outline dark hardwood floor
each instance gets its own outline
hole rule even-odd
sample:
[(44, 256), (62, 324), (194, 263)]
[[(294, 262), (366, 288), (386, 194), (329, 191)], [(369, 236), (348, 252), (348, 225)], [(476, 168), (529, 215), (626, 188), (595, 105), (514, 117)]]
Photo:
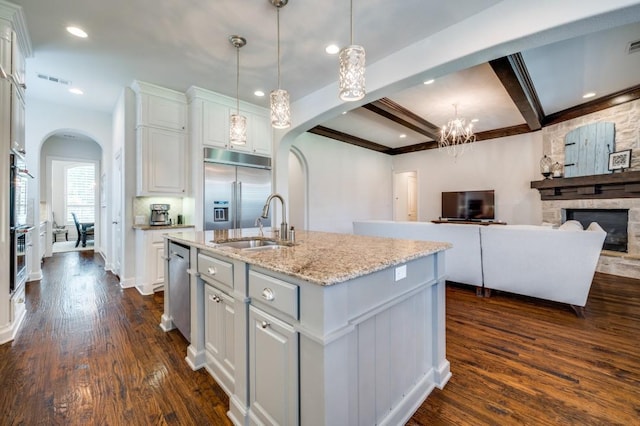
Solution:
[[(0, 424), (49, 425), (101, 424), (108, 425), (130, 424), (227, 425), (227, 397), (205, 370), (193, 372), (184, 360), (187, 341), (176, 331), (165, 333), (158, 327), (162, 310), (162, 293), (143, 297), (134, 289), (121, 289), (114, 275), (104, 272), (101, 257), (90, 252), (69, 252), (55, 255), (44, 262), (44, 280), (27, 284), (27, 318), (15, 341), (0, 346)], [(584, 318), (577, 318), (569, 306), (498, 293), (488, 299), (476, 297), (473, 288), (449, 286), (447, 292), (447, 353), (453, 375), (444, 390), (435, 390), (407, 424), (412, 425), (625, 425), (640, 424), (640, 281), (596, 274)]]

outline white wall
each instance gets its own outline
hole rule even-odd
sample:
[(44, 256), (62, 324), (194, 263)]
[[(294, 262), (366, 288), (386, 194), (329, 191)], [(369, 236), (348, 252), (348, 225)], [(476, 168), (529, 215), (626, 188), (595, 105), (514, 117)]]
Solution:
[(308, 169), (308, 230), (347, 233), (352, 233), (352, 222), (359, 219), (382, 218), (391, 218), (392, 206), (392, 160), (390, 156), (309, 133), (304, 133), (297, 138), (293, 145), (304, 156)]
[[(43, 142), (53, 135), (65, 131), (72, 131), (87, 136), (95, 141), (102, 149), (101, 169), (110, 174), (108, 155), (111, 151), (112, 137), (111, 124), (111, 114), (83, 109), (79, 109), (63, 105), (48, 102), (30, 97), (27, 90), (25, 131), (27, 168), (33, 170), (40, 170), (40, 152)], [(40, 194), (40, 182), (41, 176), (37, 176), (29, 185), (30, 199), (37, 200), (43, 199)], [(97, 233), (95, 250), (105, 253), (103, 234), (101, 227), (101, 232)], [(103, 217), (102, 212), (99, 218), (96, 218), (96, 226), (101, 226), (111, 222), (110, 217)], [(34, 216), (37, 220), (40, 216), (40, 203), (34, 202)], [(37, 252), (38, 241), (34, 239), (34, 251)]]
[[(393, 158), (393, 167), (396, 172), (417, 170), (418, 176), (418, 221), (427, 221), (437, 219), (441, 214), (441, 192), (446, 191), (495, 189), (496, 219), (512, 224), (540, 224), (542, 220), (540, 195), (537, 190), (530, 188), (530, 181), (542, 179), (539, 173), (539, 161), (542, 156), (542, 132), (536, 132), (527, 134), (473, 143), (473, 149), (456, 159), (439, 150), (430, 150), (400, 155)], [(388, 219), (384, 215), (368, 219)]]

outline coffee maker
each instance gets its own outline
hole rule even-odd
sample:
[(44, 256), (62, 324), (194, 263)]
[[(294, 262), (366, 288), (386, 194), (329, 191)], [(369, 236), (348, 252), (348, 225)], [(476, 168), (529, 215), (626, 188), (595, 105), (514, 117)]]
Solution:
[(150, 207), (151, 212), (150, 215), (150, 225), (170, 225), (171, 223), (169, 216), (170, 204), (151, 204)]

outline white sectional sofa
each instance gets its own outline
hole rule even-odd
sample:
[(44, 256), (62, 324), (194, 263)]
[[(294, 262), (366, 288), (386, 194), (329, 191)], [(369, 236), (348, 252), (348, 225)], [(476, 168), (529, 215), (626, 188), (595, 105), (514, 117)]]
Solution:
[(480, 287), (483, 287), (480, 235), (480, 225), (439, 224), (428, 222), (363, 221), (357, 221), (353, 224), (354, 234), (416, 240), (437, 241), (449, 242), (453, 244), (453, 248), (447, 251), (445, 255), (445, 267), (448, 280)]
[(445, 254), (445, 265), (448, 280), (484, 288), (486, 295), (492, 290), (497, 290), (554, 301), (572, 305), (578, 315), (582, 313), (581, 308), (585, 306), (606, 233), (595, 221), (585, 231), (578, 222), (570, 221), (556, 229), (545, 226), (521, 225), (495, 225), (437, 224), (424, 222), (358, 221), (353, 224), (355, 234), (379, 236), (419, 240), (450, 241), (454, 247)]

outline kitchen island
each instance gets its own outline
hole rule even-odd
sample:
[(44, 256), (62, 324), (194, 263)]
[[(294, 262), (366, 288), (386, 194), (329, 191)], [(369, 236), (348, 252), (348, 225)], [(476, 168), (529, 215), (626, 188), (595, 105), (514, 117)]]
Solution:
[[(445, 306), (444, 251), (451, 246), (447, 243), (416, 241), (316, 232), (298, 232), (295, 243), (244, 249), (231, 247), (225, 242), (270, 239), (270, 231), (260, 237), (258, 229), (171, 233), (165, 237), (165, 249), (168, 254), (172, 244), (181, 244), (189, 249), (191, 324), (186, 360), (193, 369), (206, 368), (230, 397), (229, 418), (237, 425), (269, 424), (310, 425), (400, 424), (405, 423), (435, 387), (443, 388), (451, 376), (445, 350)], [(166, 330), (173, 329), (170, 294), (171, 281), (165, 281), (165, 304), (161, 327)], [(168, 259), (165, 276), (170, 277)]]

